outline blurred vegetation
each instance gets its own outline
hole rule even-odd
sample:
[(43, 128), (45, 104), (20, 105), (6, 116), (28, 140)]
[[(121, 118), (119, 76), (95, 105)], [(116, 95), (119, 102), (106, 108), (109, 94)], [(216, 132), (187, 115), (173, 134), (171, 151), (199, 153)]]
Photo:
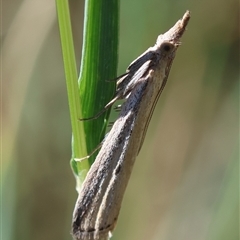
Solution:
[[(167, 84), (154, 113), (143, 148), (137, 160), (126, 194), (113, 240), (123, 239), (140, 240), (170, 240), (177, 239), (192, 240), (239, 239), (239, 62), (238, 5), (236, 1), (207, 1), (195, 2), (188, 0), (176, 2), (164, 1), (122, 0), (120, 4), (119, 74), (123, 73), (130, 62), (155, 43), (157, 35), (167, 30), (182, 16), (186, 9), (190, 9), (192, 17), (171, 71)], [(75, 181), (69, 166), (71, 137), (71, 131), (67, 98), (55, 5), (53, 1), (26, 1), (15, 2), (9, 1), (2, 2), (2, 73), (2, 144), (1, 211), (2, 239), (6, 240), (71, 239), (70, 232), (71, 217), (76, 198)], [(82, 42), (83, 1), (70, 1), (71, 13), (77, 62), (79, 67)]]

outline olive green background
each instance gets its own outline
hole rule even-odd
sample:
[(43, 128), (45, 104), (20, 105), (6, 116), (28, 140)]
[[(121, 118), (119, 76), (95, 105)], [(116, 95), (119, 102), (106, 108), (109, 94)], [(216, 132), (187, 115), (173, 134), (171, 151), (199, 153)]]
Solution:
[[(113, 240), (233, 240), (239, 240), (239, 60), (238, 1), (196, 1), (122, 0), (120, 4), (119, 74), (123, 73), (130, 62), (155, 43), (157, 36), (170, 28), (187, 10), (191, 11), (191, 19), (172, 67), (168, 82), (156, 108), (142, 149), (137, 159), (124, 199), (116, 230), (114, 232)], [(2, 124), (1, 133), (2, 140), (1, 159), (1, 239), (8, 240), (70, 240), (71, 217), (77, 195), (75, 188), (75, 181), (69, 165), (71, 154), (71, 131), (58, 26), (54, 1), (45, 0), (37, 1), (28, 0), (22, 1), (2, 0), (1, 63), (1, 105)], [(82, 41), (84, 1), (71, 1), (70, 3), (75, 45), (78, 67), (80, 63)]]

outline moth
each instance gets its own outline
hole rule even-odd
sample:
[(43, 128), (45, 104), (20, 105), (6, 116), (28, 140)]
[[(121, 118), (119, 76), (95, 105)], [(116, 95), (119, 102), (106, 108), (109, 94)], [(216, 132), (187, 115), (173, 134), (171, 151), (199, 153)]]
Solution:
[[(118, 117), (102, 144), (102, 146), (82, 185), (75, 207), (73, 214), (72, 229), (72, 234), (75, 240), (89, 240), (108, 239), (115, 227), (118, 217), (124, 193), (132, 171), (135, 160), (142, 146), (147, 129), (156, 104), (165, 85), (177, 50), (180, 44), (180, 40), (185, 30), (191, 15), (188, 10), (181, 19), (167, 32), (158, 36), (156, 43), (153, 47), (151, 47), (130, 64), (125, 74), (119, 77), (117, 83), (117, 88), (115, 97), (106, 105), (103, 111), (109, 107), (118, 99), (125, 99)], [(102, 112), (101, 112), (94, 117), (98, 117)]]

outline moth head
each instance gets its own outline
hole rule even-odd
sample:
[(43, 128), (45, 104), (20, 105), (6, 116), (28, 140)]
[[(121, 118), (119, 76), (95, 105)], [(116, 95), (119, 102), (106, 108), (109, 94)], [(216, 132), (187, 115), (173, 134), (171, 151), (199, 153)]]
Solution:
[(176, 50), (178, 45), (175, 44), (169, 41), (164, 41), (160, 44), (159, 44), (157, 48), (158, 48), (158, 53), (161, 57), (165, 57), (166, 55), (166, 57), (171, 56), (175, 53)]
[(175, 52), (176, 52), (178, 46), (174, 43), (170, 41), (164, 40), (160, 41), (154, 46), (156, 52), (157, 60), (158, 61), (162, 61), (166, 59), (171, 59), (175, 56)]

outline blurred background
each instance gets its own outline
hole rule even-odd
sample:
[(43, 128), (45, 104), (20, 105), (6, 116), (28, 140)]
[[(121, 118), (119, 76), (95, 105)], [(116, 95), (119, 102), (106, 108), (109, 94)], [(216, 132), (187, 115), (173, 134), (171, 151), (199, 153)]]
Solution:
[[(174, 62), (166, 87), (157, 105), (141, 152), (137, 159), (124, 199), (117, 226), (112, 240), (124, 240), (235, 240), (239, 239), (239, 18), (239, 2), (232, 0), (198, 1), (122, 0), (120, 4), (119, 74), (124, 73), (130, 62), (155, 43), (157, 36), (166, 31), (184, 14), (185, 10), (191, 10), (191, 19)], [(1, 240), (54, 240), (71, 240), (70, 231), (72, 213), (77, 196), (75, 189), (75, 180), (70, 168), (71, 144), (71, 130), (58, 26), (54, 1), (43, 0), (39, 1), (26, 0), (20, 1), (2, 0), (1, 58), (2, 62), (2, 140), (1, 171)], [(79, 67), (81, 55), (84, 1), (70, 1), (72, 22), (77, 61)]]

